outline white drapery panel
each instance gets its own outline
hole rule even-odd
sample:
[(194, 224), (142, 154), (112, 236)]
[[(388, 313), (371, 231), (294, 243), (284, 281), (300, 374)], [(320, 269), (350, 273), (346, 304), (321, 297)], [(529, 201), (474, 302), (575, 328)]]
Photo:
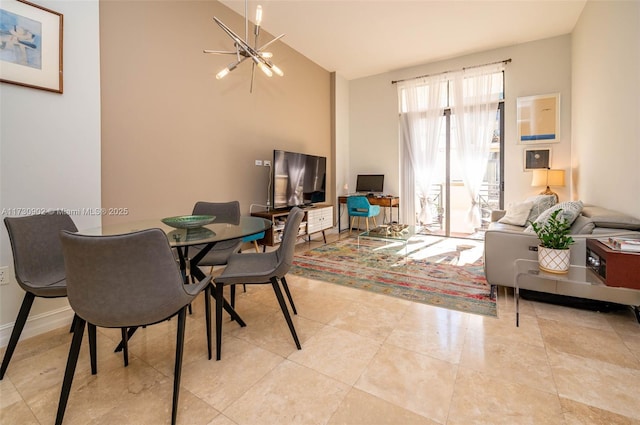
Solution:
[(400, 193), (403, 205), (400, 219), (402, 223), (415, 224), (417, 216), (421, 222), (430, 223), (432, 219), (429, 204), (429, 195), (436, 163), (443, 112), (446, 101), (446, 85), (447, 77), (443, 74), (400, 82), (397, 87), (400, 110), (400, 158), (401, 162)]
[(453, 138), (452, 145), (456, 153), (454, 157), (458, 162), (461, 171), (464, 184), (470, 197), (471, 205), (467, 217), (471, 225), (475, 228), (479, 227), (481, 223), (481, 213), (479, 201), (479, 194), (486, 171), (490, 153), (490, 149), (496, 122), (496, 116), (501, 93), (495, 88), (499, 81), (494, 77), (504, 70), (504, 64), (500, 63), (465, 70), (461, 72), (454, 73), (450, 82), (451, 96), (452, 125), (457, 129), (457, 137)]

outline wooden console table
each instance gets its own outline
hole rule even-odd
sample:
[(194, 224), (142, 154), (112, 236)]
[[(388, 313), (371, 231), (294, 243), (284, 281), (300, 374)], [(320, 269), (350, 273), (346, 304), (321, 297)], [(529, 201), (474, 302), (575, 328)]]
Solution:
[[(315, 233), (322, 232), (325, 244), (326, 240), (325, 230), (329, 229), (333, 227), (333, 206), (329, 205), (315, 205), (317, 206), (303, 208), (305, 214), (299, 230), (299, 236), (307, 236), (311, 241), (311, 235)], [(271, 228), (265, 231), (265, 237), (256, 242), (263, 245), (264, 249), (268, 246), (274, 246), (280, 243), (285, 223), (289, 214), (289, 210), (270, 210), (250, 213), (253, 216), (264, 218), (272, 222)]]
[[(376, 205), (380, 206), (384, 208), (390, 208), (390, 221), (393, 221), (393, 208), (397, 208), (397, 220), (399, 223), (399, 197), (395, 196), (367, 196), (368, 201), (372, 205)], [(342, 231), (341, 226), (341, 208), (342, 204), (346, 204), (348, 196), (338, 196), (338, 230), (339, 234)], [(351, 195), (354, 196), (360, 196), (358, 195)]]

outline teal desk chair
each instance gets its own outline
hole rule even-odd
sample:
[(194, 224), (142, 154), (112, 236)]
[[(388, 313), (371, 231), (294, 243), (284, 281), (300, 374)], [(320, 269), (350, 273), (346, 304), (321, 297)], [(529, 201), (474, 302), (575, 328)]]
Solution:
[(262, 232), (257, 234), (248, 236), (242, 238), (242, 242), (244, 243), (253, 242), (256, 252), (260, 253), (260, 250), (257, 241), (264, 238), (266, 232)]
[(358, 219), (358, 229), (360, 225), (360, 218), (364, 217), (366, 221), (366, 228), (369, 232), (369, 217), (373, 218), (373, 224), (377, 227), (376, 219), (375, 218), (380, 212), (380, 206), (370, 204), (366, 196), (349, 196), (347, 199), (347, 210), (350, 221), (349, 234), (350, 234), (356, 218)]

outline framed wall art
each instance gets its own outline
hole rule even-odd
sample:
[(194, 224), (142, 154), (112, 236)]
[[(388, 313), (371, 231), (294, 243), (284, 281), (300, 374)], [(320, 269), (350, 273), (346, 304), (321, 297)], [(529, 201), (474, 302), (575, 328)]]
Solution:
[(35, 4), (22, 0), (3, 0), (0, 4), (0, 81), (59, 93), (63, 93), (63, 15)]
[(518, 143), (524, 144), (547, 143), (554, 143), (560, 141), (559, 133), (560, 121), (560, 97), (559, 93), (524, 97), (517, 97), (517, 131)]
[(524, 148), (524, 171), (530, 171), (534, 169), (546, 169), (550, 168), (551, 164), (551, 148)]

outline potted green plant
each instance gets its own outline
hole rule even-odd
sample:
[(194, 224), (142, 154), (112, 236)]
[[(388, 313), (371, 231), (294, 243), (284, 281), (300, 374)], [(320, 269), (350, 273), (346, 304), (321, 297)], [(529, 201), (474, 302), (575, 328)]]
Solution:
[(550, 272), (557, 273), (564, 273), (568, 272), (570, 265), (570, 245), (574, 243), (573, 237), (569, 236), (570, 230), (570, 225), (566, 219), (558, 216), (562, 213), (562, 208), (552, 212), (547, 221), (543, 223), (539, 223), (531, 222), (531, 226), (541, 242), (538, 247), (538, 260), (540, 269)]

